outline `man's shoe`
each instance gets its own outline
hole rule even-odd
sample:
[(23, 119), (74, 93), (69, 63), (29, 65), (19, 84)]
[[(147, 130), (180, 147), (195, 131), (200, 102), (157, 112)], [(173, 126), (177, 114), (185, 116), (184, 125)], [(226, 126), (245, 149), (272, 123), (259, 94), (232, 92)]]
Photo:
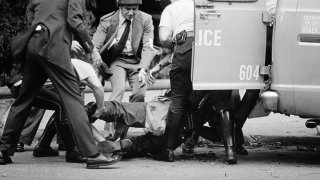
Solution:
[(33, 156), (36, 157), (50, 157), (59, 156), (59, 151), (55, 150), (50, 147), (44, 147), (36, 146), (33, 151)]
[(3, 152), (2, 150), (0, 153), (0, 165), (3, 165), (12, 163), (12, 161), (9, 155), (6, 154), (8, 153)]
[(66, 158), (66, 162), (71, 163), (85, 163), (87, 162), (87, 158), (82, 156), (82, 155), (78, 149), (76, 148), (75, 148), (71, 151), (66, 151), (65, 158)]
[(170, 162), (174, 162), (174, 154), (173, 150), (169, 149), (164, 149), (161, 151), (156, 155), (155, 155), (154, 159), (156, 160)]
[(101, 154), (99, 156), (95, 158), (90, 158), (89, 156), (87, 163), (87, 169), (102, 169), (106, 168), (110, 165), (117, 163), (121, 159), (121, 155), (119, 154), (115, 154), (111, 156), (110, 155), (106, 156)]
[(20, 142), (18, 142), (17, 147), (15, 152), (24, 152), (25, 151), (24, 146), (24, 144)]

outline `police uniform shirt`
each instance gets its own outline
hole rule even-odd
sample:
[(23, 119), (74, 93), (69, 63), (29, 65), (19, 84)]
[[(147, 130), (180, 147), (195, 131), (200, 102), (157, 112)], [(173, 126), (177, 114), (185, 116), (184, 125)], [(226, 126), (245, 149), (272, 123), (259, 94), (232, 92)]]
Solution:
[(184, 30), (189, 31), (193, 31), (194, 29), (194, 1), (192, 0), (177, 0), (165, 8), (162, 13), (161, 16), (159, 27), (168, 27), (173, 33), (173, 37), (180, 32)]
[[(123, 16), (120, 8), (119, 18), (119, 22), (118, 31), (113, 42), (112, 42), (110, 47), (115, 43), (117, 43), (120, 39), (127, 25), (125, 22), (126, 19)], [(131, 20), (130, 29), (127, 41), (126, 40), (126, 44), (122, 52), (122, 54), (129, 55), (134, 55), (134, 54), (131, 43), (132, 31), (132, 21), (134, 20)]]

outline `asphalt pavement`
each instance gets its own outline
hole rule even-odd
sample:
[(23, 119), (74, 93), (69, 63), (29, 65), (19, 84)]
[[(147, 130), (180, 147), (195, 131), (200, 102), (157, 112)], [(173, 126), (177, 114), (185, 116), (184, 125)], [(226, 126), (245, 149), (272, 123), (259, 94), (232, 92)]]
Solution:
[[(222, 162), (224, 155), (224, 149), (222, 144), (211, 144), (206, 141), (201, 141), (203, 144), (196, 148), (193, 156), (184, 155), (179, 147), (175, 152), (177, 156), (177, 161), (173, 163), (160, 162), (148, 157), (129, 159), (125, 159), (107, 169), (101, 170), (89, 170), (85, 168), (85, 164), (73, 164), (65, 163), (64, 152), (60, 152), (60, 156), (56, 157), (36, 158), (32, 156), (32, 151), (37, 139), (36, 137), (32, 146), (26, 146), (26, 152), (20, 153), (16, 153), (13, 159), (14, 163), (9, 165), (0, 166), (0, 179), (109, 179), (198, 179), (221, 179), (225, 178), (230, 179), (320, 179), (319, 169), (320, 165), (320, 138), (316, 129), (307, 129), (304, 124), (306, 120), (293, 116), (289, 117), (284, 115), (276, 114), (271, 114), (267, 117), (248, 119), (243, 129), (249, 154), (248, 156), (238, 156), (238, 165), (227, 165)], [(148, 91), (146, 97), (146, 102), (154, 97), (164, 93), (166, 89)], [(37, 137), (42, 133), (48, 119), (52, 112), (47, 112), (40, 126)], [(143, 133), (142, 129), (134, 128), (130, 128), (129, 135), (134, 135)], [(103, 121), (97, 121), (94, 125), (102, 132), (104, 123)], [(92, 93), (87, 93), (85, 97), (86, 103), (94, 100)], [(128, 101), (131, 91), (125, 93), (124, 101)], [(110, 92), (105, 92), (105, 99), (108, 99)], [(53, 141), (52, 145), (55, 149), (58, 145)]]

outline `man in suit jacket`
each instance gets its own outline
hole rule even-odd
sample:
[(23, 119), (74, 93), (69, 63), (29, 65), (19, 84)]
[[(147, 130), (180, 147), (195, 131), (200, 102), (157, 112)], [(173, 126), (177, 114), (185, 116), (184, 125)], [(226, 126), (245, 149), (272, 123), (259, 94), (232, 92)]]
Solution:
[[(100, 168), (118, 161), (120, 157), (107, 157), (100, 154), (94, 141), (92, 136), (92, 132), (88, 118), (84, 109), (78, 84), (79, 82), (70, 60), (70, 47), (73, 35), (78, 40), (86, 52), (96, 59), (100, 58), (98, 54), (93, 52), (94, 46), (89, 35), (86, 27), (83, 22), (83, 18), (85, 6), (85, 0), (33, 0), (27, 10), (28, 24), (31, 24), (31, 34), (25, 48), (25, 53), (23, 79), (19, 94), (11, 107), (0, 143), (0, 165), (12, 163), (10, 156), (13, 156), (22, 129), (28, 116), (34, 100), (39, 90), (43, 85), (48, 77), (51, 80), (61, 99), (66, 116), (70, 124), (73, 137), (78, 147), (82, 154), (88, 157), (87, 168)], [(21, 41), (27, 39), (23, 37)], [(15, 48), (11, 50), (15, 53)]]
[[(108, 14), (102, 17), (99, 25), (93, 37), (93, 42), (101, 54), (103, 61), (110, 65), (110, 69), (113, 75), (110, 79), (113, 90), (109, 100), (122, 101), (125, 90), (125, 82), (128, 81), (132, 89), (132, 94), (129, 99), (130, 102), (143, 102), (147, 88), (146, 81), (146, 73), (155, 55), (155, 51), (153, 47), (154, 29), (151, 15), (150, 15), (138, 10), (139, 6), (143, 2), (140, 0), (118, 0), (119, 10)], [(117, 50), (121, 53), (115, 53), (116, 50), (124, 33), (127, 26), (130, 28), (123, 50)], [(130, 21), (128, 25), (126, 21)]]

